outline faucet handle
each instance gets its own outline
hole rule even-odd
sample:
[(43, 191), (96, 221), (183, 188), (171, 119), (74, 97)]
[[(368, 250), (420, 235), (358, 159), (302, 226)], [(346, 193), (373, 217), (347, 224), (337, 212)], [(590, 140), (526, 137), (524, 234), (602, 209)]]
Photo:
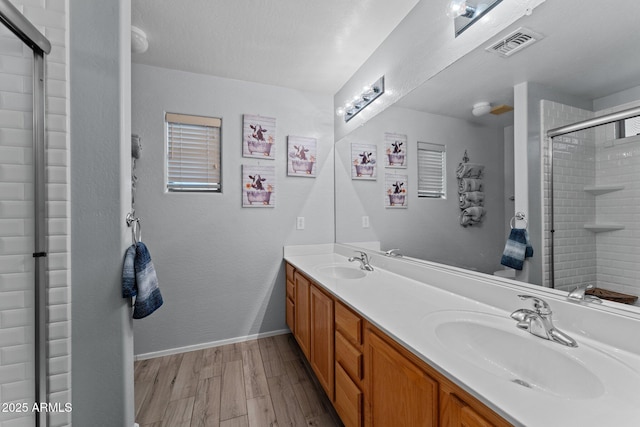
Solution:
[(385, 253), (386, 256), (393, 257), (402, 257), (402, 255), (399, 251), (399, 248), (395, 248), (393, 249), (387, 250)]
[(361, 259), (364, 263), (368, 263), (369, 262), (367, 253), (363, 251), (356, 250), (355, 252), (360, 254), (361, 258)]
[(591, 289), (595, 286), (592, 284), (583, 284), (576, 287), (569, 293), (568, 297), (574, 299), (583, 299), (586, 291), (587, 289)]
[(578, 302), (583, 301), (598, 303), (602, 303), (602, 300), (598, 297), (594, 295), (590, 295), (586, 294), (586, 290), (595, 288), (593, 284), (584, 284), (582, 285), (578, 285), (574, 290), (570, 291), (567, 297), (569, 300), (578, 301)]
[(547, 302), (537, 297), (529, 295), (517, 295), (522, 300), (532, 300), (534, 307), (536, 313), (540, 315), (549, 315), (553, 313), (550, 307)]

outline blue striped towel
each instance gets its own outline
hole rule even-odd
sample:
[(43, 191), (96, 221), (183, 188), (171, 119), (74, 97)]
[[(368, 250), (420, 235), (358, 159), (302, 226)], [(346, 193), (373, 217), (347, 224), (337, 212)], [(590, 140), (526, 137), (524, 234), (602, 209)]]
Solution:
[(122, 294), (124, 298), (136, 296), (133, 318), (140, 319), (150, 315), (164, 303), (159, 288), (156, 273), (148, 249), (144, 243), (139, 242), (127, 249), (125, 256), (123, 267), (122, 286)]
[(518, 270), (522, 270), (525, 258), (532, 257), (533, 255), (533, 249), (530, 243), (527, 229), (513, 228), (505, 245), (504, 251), (501, 260), (501, 264)]

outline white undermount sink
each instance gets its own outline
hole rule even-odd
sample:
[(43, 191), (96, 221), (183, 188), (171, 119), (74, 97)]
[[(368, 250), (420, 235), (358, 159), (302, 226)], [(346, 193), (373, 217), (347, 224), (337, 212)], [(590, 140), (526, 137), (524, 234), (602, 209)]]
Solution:
[(362, 270), (356, 265), (348, 265), (330, 264), (317, 267), (316, 268), (317, 273), (326, 277), (333, 279), (360, 279), (366, 277), (366, 272)]
[(485, 371), (497, 379), (530, 389), (533, 392), (539, 392), (569, 399), (592, 399), (604, 395), (610, 387), (607, 386), (614, 383), (617, 388), (633, 393), (633, 385), (640, 383), (640, 375), (621, 361), (596, 348), (584, 344), (577, 340), (579, 348), (570, 348), (532, 335), (526, 331), (516, 328), (516, 322), (508, 317), (469, 311), (439, 311), (426, 316), (422, 325), (426, 331), (431, 344), (438, 346), (445, 355)]

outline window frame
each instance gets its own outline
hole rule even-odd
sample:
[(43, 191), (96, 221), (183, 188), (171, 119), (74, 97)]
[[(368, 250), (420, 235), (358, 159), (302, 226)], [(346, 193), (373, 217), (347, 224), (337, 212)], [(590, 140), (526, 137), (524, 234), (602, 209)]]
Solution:
[[(446, 159), (446, 145), (442, 144), (431, 143), (418, 141), (417, 146), (417, 194), (419, 198), (439, 199), (443, 200), (447, 199)], [(421, 152), (440, 153), (440, 166), (439, 171), (441, 175), (441, 185), (439, 191), (435, 190), (435, 186), (425, 189), (421, 178), (423, 177), (421, 157)], [(432, 175), (436, 170), (431, 168), (428, 172)]]
[[(640, 132), (632, 135), (627, 135), (627, 122), (632, 120), (636, 122), (640, 122), (640, 116), (635, 116), (615, 122), (615, 139), (622, 139), (639, 136)], [(637, 126), (640, 127), (640, 123), (638, 123)]]
[[(179, 194), (180, 193), (222, 193), (223, 186), (222, 143), (222, 118), (216, 117), (187, 114), (165, 112), (164, 119), (164, 126), (165, 140), (164, 147), (165, 151), (164, 168), (164, 191), (167, 193)], [(194, 126), (203, 128), (208, 127), (217, 129), (218, 149), (217, 167), (218, 173), (218, 178), (216, 182), (202, 180), (200, 185), (195, 184), (191, 185), (175, 183), (170, 182), (171, 177), (170, 172), (171, 139), (170, 134), (173, 125), (181, 126)], [(208, 156), (205, 162), (209, 165), (213, 164)], [(207, 144), (211, 141), (207, 139)]]

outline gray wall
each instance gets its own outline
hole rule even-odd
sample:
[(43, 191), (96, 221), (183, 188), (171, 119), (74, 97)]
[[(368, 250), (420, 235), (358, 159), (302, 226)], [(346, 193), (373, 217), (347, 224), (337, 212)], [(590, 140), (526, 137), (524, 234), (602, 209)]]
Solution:
[[(164, 306), (147, 318), (135, 322), (135, 354), (144, 354), (285, 329), (285, 282), (282, 258), (284, 245), (334, 242), (333, 203), (333, 127), (332, 96), (134, 64), (132, 73), (133, 131), (141, 136), (143, 149), (137, 165), (138, 185), (136, 195), (136, 213), (142, 220), (142, 239), (148, 246), (158, 275), (159, 285), (165, 301)], [(186, 194), (166, 193), (164, 189), (164, 116), (165, 111), (222, 118), (223, 194)], [(241, 164), (276, 166), (277, 204), (275, 208), (241, 208)], [(264, 160), (242, 157), (242, 114), (257, 114), (276, 118), (276, 160)], [(288, 135), (317, 138), (319, 167), (316, 179), (286, 176), (286, 139)], [(305, 230), (295, 230), (297, 216), (305, 216)]]
[(129, 102), (130, 96), (129, 63), (130, 1), (107, 2), (96, 0), (70, 0), (70, 85), (71, 182), (72, 344), (72, 423), (77, 426), (132, 426), (134, 418), (132, 326), (127, 302), (121, 298), (121, 275), (123, 254), (127, 245), (124, 216), (128, 208), (129, 193), (125, 171), (129, 170)]
[[(406, 255), (489, 273), (501, 268), (500, 259), (506, 237), (504, 230), (504, 133), (502, 128), (482, 127), (460, 119), (425, 113), (403, 108), (390, 107), (365, 125), (338, 142), (336, 146), (336, 237), (338, 242), (381, 241), (383, 250), (398, 248)], [(485, 205), (487, 213), (482, 224), (464, 228), (459, 224), (458, 187), (455, 172), (466, 149), (472, 162), (485, 165), (484, 183), (486, 196)], [(417, 198), (417, 141), (445, 144), (447, 160), (447, 200)], [(376, 181), (351, 180), (351, 143), (378, 144), (378, 169)], [(389, 209), (384, 207), (385, 187), (384, 172), (409, 174), (408, 209)], [(406, 134), (408, 138), (408, 169), (384, 168), (384, 132)], [(363, 215), (369, 215), (371, 228), (362, 228), (361, 219)]]
[(636, 101), (640, 99), (640, 86), (636, 86), (626, 90), (615, 93), (604, 97), (598, 98), (593, 100), (593, 111), (598, 111), (616, 107), (625, 104)]

